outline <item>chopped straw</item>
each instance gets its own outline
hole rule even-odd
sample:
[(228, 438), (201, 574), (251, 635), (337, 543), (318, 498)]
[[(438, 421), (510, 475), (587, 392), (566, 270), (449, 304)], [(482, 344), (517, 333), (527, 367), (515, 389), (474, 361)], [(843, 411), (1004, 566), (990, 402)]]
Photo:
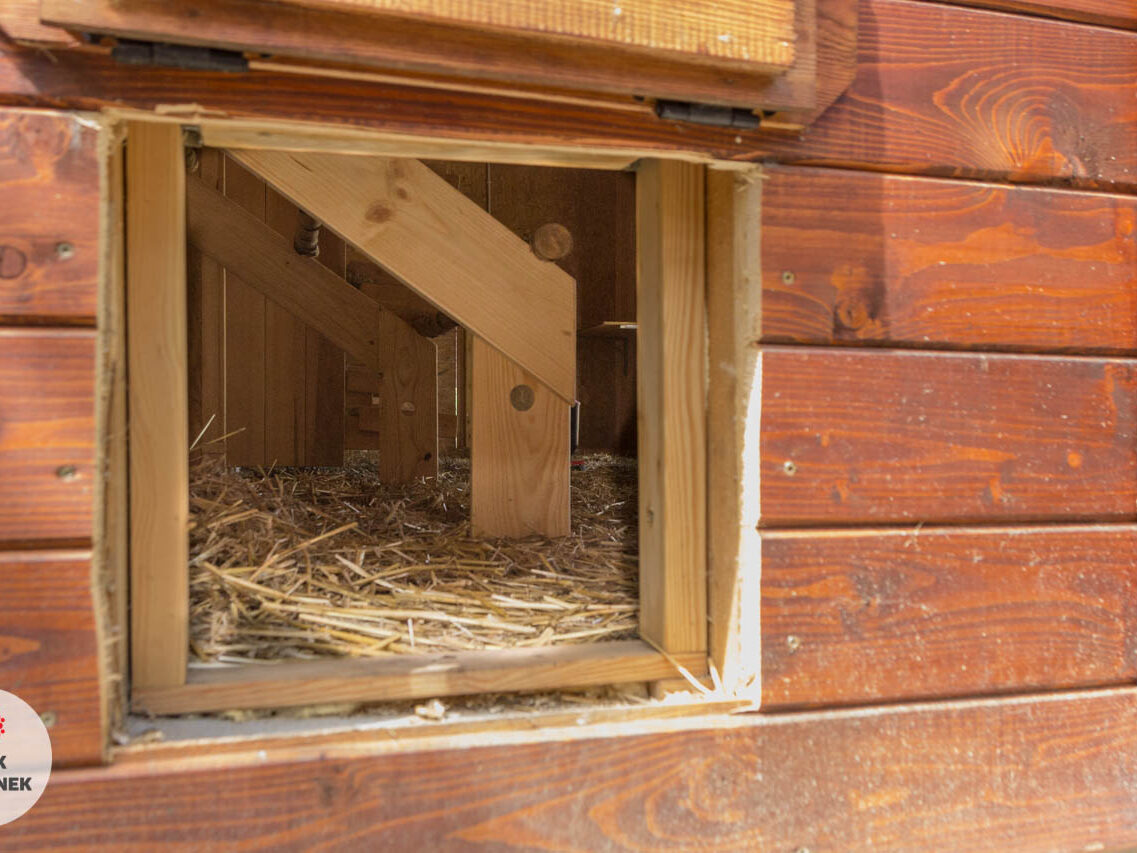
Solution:
[(626, 639), (636, 636), (638, 613), (637, 501), (635, 461), (603, 455), (585, 457), (583, 468), (572, 475), (572, 534), (560, 539), (489, 540), (470, 537), (468, 460), (443, 459), (438, 478), (401, 487), (379, 483), (375, 466), (360, 453), (341, 469), (229, 469), (215, 456), (202, 457), (191, 468), (191, 649), (201, 662), (241, 662), (326, 656), (375, 657), (402, 654), (545, 646)]

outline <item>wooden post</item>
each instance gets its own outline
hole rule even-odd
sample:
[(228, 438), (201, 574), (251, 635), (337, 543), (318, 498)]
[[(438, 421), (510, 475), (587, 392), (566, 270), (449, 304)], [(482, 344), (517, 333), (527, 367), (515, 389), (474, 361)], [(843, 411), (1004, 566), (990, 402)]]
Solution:
[(640, 629), (642, 637), (670, 654), (703, 651), (707, 644), (705, 554), (706, 482), (704, 251), (704, 171), (701, 166), (673, 161), (646, 161), (638, 172), (636, 193), (637, 229), (638, 413), (640, 521)]
[(570, 409), (553, 391), (477, 336), (472, 336), (471, 521), (476, 535), (514, 537), (538, 534), (554, 537), (568, 535), (570, 528)]
[(745, 172), (710, 171), (708, 175), (708, 233), (707, 298), (710, 362), (708, 398), (708, 481), (710, 657), (728, 690), (761, 699), (760, 607), (761, 539), (757, 528), (760, 512), (759, 490), (761, 405), (761, 354), (756, 345), (761, 335), (761, 293), (760, 237), (762, 182), (759, 169)]
[(184, 157), (180, 126), (173, 124), (129, 124), (126, 162), (128, 351), (130, 420), (132, 680), (140, 688), (175, 686), (185, 683), (188, 640), (188, 446), (185, 199)]

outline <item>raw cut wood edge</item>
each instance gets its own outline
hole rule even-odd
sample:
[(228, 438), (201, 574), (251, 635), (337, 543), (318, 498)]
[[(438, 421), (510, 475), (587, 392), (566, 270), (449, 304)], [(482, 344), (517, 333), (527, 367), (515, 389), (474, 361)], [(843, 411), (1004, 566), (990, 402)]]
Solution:
[(711, 660), (728, 692), (761, 702), (761, 538), (756, 526), (761, 514), (759, 486), (762, 384), (761, 353), (757, 346), (761, 328), (761, 206), (764, 175), (759, 167), (746, 172), (708, 172), (708, 210), (707, 294), (709, 341), (708, 415), (708, 595)]

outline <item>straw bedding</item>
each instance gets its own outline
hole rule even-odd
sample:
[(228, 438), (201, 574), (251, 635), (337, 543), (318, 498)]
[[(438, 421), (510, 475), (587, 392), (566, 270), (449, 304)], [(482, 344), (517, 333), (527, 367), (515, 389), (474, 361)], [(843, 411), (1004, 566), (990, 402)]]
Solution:
[(443, 459), (438, 479), (397, 487), (379, 483), (375, 466), (360, 453), (344, 469), (230, 469), (214, 457), (194, 462), (191, 472), (191, 651), (199, 661), (248, 662), (319, 656), (375, 656), (596, 642), (634, 637), (637, 623), (636, 474), (634, 461), (603, 455), (586, 457), (572, 477), (572, 534), (562, 539), (486, 540), (469, 536), (469, 461)]

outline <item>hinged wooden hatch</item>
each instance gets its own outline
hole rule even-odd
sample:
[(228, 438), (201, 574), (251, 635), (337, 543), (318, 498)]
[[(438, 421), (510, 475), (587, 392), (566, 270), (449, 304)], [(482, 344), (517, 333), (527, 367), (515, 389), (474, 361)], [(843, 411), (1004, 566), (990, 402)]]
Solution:
[(754, 0), (662, 2), (658, 0), (568, 0), (471, 4), (440, 0), (213, 0), (206, 2), (41, 0), (38, 20), (8, 23), (9, 31), (25, 32), (31, 42), (52, 39), (43, 25), (117, 39), (116, 56), (124, 61), (176, 68), (226, 72), (266, 69), (326, 77), (369, 79), (490, 94), (516, 92), (577, 108), (590, 102), (655, 106), (662, 120), (752, 128), (777, 114), (774, 125), (803, 124), (828, 104), (852, 78), (851, 32), (856, 31), (853, 0)]

